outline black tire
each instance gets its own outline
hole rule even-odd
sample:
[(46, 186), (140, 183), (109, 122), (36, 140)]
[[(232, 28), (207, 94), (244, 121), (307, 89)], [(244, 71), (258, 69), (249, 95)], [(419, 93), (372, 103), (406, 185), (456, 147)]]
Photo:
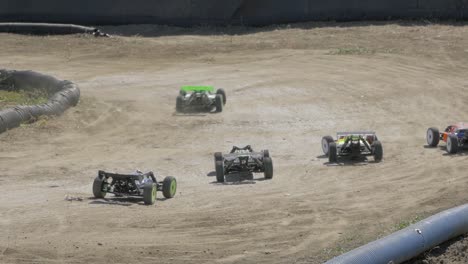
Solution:
[(103, 186), (105, 183), (104, 177), (102, 178), (98, 176), (98, 177), (95, 178), (93, 184), (93, 194), (95, 198), (103, 198), (106, 196), (107, 192), (103, 191)]
[(174, 197), (176, 193), (177, 189), (177, 182), (175, 178), (171, 176), (166, 176), (163, 181), (162, 188), (163, 196), (168, 199)]
[(215, 164), (216, 174), (217, 182), (219, 182), (221, 183), (225, 181), (224, 172), (224, 163), (221, 161), (216, 161)]
[(272, 179), (273, 177), (273, 166), (272, 159), (269, 157), (265, 157), (263, 160), (264, 169), (264, 173), (265, 179)]
[(458, 152), (459, 144), (459, 143), (457, 135), (453, 134), (449, 134), (447, 140), (447, 142), (446, 149), (449, 154), (455, 154)]
[(223, 104), (225, 105), (227, 101), (226, 93), (225, 93), (224, 89), (221, 88), (217, 90), (216, 93), (216, 94), (220, 94), (223, 98)]
[(143, 198), (144, 204), (148, 205), (152, 205), (154, 204), (156, 200), (157, 186), (155, 183), (151, 182), (150, 183), (146, 183), (144, 186), (143, 193)]
[(331, 142), (329, 145), (329, 149), (328, 154), (329, 161), (330, 163), (334, 163), (337, 162), (338, 155), (337, 154), (337, 147), (335, 142)]
[(375, 162), (379, 162), (382, 161), (383, 157), (383, 148), (381, 142), (377, 140), (378, 141), (374, 141), (372, 147), (373, 145), (373, 150), (374, 160)]
[(322, 148), (324, 155), (328, 155), (329, 148), (329, 144), (333, 142), (334, 142), (334, 141), (333, 137), (329, 136), (324, 136), (322, 139)]
[(269, 157), (268, 158), (270, 157), (269, 150), (263, 150), (263, 157), (265, 158)]
[(180, 94), (178, 97), (177, 95), (176, 104), (176, 111), (179, 112), (183, 112), (183, 98)]
[(222, 112), (223, 110), (223, 99), (222, 95), (218, 94), (217, 94), (215, 98), (216, 113), (217, 112)]
[(214, 154), (215, 162), (219, 161), (223, 161), (223, 156), (221, 152), (215, 152)]
[(433, 127), (432, 127), (428, 129), (426, 135), (427, 144), (431, 147), (435, 147), (439, 144), (440, 138), (440, 134), (438, 129)]

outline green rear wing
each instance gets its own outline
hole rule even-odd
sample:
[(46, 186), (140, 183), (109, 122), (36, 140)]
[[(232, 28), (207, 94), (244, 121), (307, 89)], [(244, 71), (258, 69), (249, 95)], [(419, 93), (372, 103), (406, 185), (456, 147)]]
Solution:
[(377, 140), (376, 133), (372, 131), (358, 131), (356, 132), (338, 132), (337, 135), (337, 141), (340, 145), (341, 144), (345, 142), (347, 138), (351, 138), (353, 140), (358, 140), (360, 136), (366, 140), (368, 140), (369, 137), (373, 139), (371, 140)]
[(214, 87), (210, 86), (182, 86), (181, 89), (181, 91), (190, 92), (212, 92), (214, 91)]

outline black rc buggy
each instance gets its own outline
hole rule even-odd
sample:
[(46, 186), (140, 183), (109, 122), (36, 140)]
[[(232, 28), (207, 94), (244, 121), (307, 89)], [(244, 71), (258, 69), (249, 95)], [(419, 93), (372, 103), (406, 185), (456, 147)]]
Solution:
[(260, 152), (254, 152), (249, 144), (248, 146), (241, 148), (234, 146), (230, 152), (230, 153), (224, 155), (220, 152), (216, 152), (214, 155), (215, 162), (216, 176), (218, 182), (225, 182), (225, 175), (232, 173), (259, 173), (263, 172), (266, 179), (273, 179), (273, 163), (268, 150), (264, 150)]
[(112, 193), (117, 196), (136, 197), (143, 197), (143, 200), (146, 205), (151, 205), (155, 203), (157, 191), (162, 191), (165, 198), (171, 198), (175, 196), (177, 188), (177, 183), (175, 178), (171, 176), (166, 176), (162, 183), (157, 181), (153, 172), (143, 173), (139, 171), (129, 174), (121, 174), (111, 173), (103, 171), (99, 171), (98, 174), (93, 183), (93, 193), (96, 198), (104, 198), (107, 193)]
[(181, 88), (176, 100), (176, 112), (184, 112), (188, 110), (198, 110), (222, 112), (223, 108), (226, 103), (226, 92), (222, 89), (218, 89), (214, 93), (214, 88), (210, 86), (185, 86)]
[(352, 158), (358, 158), (366, 156), (374, 156), (374, 160), (377, 162), (381, 161), (383, 157), (383, 150), (381, 142), (378, 139), (375, 132), (338, 132), (337, 135), (337, 139), (335, 140), (330, 136), (326, 136), (322, 138), (322, 149), (324, 154), (328, 156), (330, 162), (337, 162), (340, 156), (348, 156)]

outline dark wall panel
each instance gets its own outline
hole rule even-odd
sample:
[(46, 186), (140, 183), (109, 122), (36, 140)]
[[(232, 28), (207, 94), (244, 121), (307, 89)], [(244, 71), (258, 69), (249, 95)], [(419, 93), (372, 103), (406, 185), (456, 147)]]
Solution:
[(33, 22), (51, 22), (93, 24), (159, 23), (185, 25), (202, 24), (263, 24), (331, 19), (336, 20), (382, 19), (395, 18), (468, 18), (468, 0), (0, 0), (0, 22), (12, 21)]

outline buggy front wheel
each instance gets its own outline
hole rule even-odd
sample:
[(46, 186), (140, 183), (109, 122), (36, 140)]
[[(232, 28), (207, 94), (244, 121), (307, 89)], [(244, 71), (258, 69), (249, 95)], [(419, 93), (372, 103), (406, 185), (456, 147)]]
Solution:
[(107, 192), (103, 190), (104, 185), (105, 187), (106, 182), (103, 176), (102, 178), (98, 176), (98, 177), (95, 178), (93, 184), (93, 194), (95, 198), (103, 198), (105, 197)]
[(273, 166), (272, 159), (269, 157), (265, 157), (263, 160), (264, 169), (264, 173), (265, 179), (272, 179), (273, 177)]
[(157, 186), (155, 183), (151, 182), (150, 183), (146, 183), (144, 186), (143, 193), (143, 200), (146, 205), (152, 205), (155, 203), (157, 190)]
[(329, 149), (329, 144), (333, 142), (334, 142), (334, 141), (333, 137), (329, 136), (324, 136), (322, 139), (322, 148), (324, 155), (328, 155)]
[(225, 181), (224, 172), (224, 166), (223, 161), (216, 161), (215, 164), (216, 175), (217, 181), (221, 183)]
[(223, 156), (221, 152), (215, 152), (214, 154), (215, 162), (217, 161), (221, 161), (223, 160)]
[(438, 129), (432, 127), (428, 129), (426, 135), (427, 144), (431, 147), (435, 147), (439, 144), (440, 138), (440, 134)]
[(182, 95), (178, 95), (176, 101), (176, 111), (179, 112), (183, 112), (183, 97)]
[(382, 160), (383, 156), (383, 148), (381, 142), (377, 140), (378, 141), (374, 141), (373, 145), (374, 153), (374, 158), (375, 162), (380, 162)]
[(172, 198), (175, 196), (177, 188), (177, 182), (175, 178), (171, 176), (166, 176), (163, 182), (162, 189), (163, 194), (165, 198), (170, 199), (168, 198)]
[(459, 144), (457, 135), (453, 134), (449, 134), (448, 139), (447, 137), (446, 149), (449, 154), (454, 154), (458, 152), (458, 150)]
[(338, 157), (337, 152), (337, 147), (335, 142), (331, 142), (329, 145), (328, 154), (329, 161), (330, 163), (334, 163), (337, 162)]
[(223, 105), (227, 104), (226, 103), (226, 99), (227, 100), (226, 94), (224, 90), (224, 89), (221, 88), (217, 90), (216, 93), (217, 94), (221, 95), (223, 99)]
[(224, 102), (223, 104), (223, 99), (222, 95), (218, 94), (217, 94), (215, 98), (215, 102), (216, 112), (222, 112), (223, 110)]

